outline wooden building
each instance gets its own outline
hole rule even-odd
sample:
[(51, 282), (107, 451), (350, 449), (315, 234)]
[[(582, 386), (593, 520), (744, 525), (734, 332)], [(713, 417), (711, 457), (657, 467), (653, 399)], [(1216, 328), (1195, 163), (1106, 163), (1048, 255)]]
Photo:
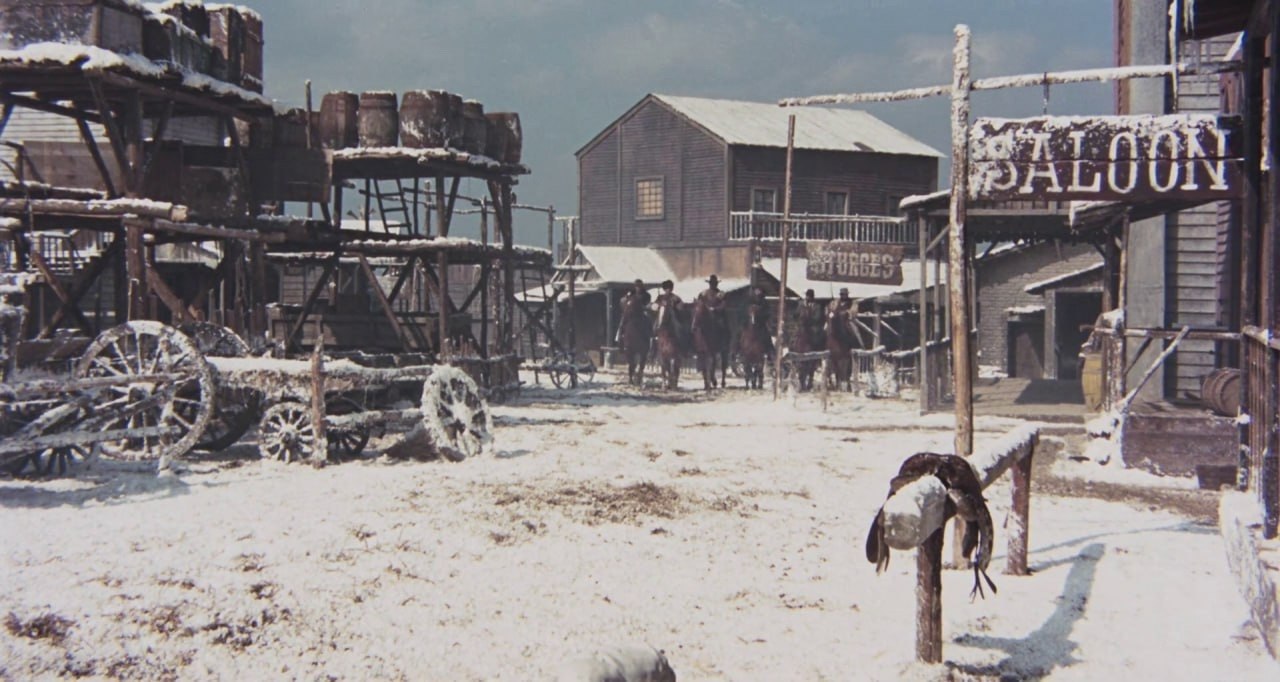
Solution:
[(713, 270), (717, 252), (746, 264), (748, 245), (754, 237), (767, 243), (781, 238), (788, 114), (797, 114), (792, 199), (792, 214), (828, 218), (796, 228), (794, 239), (834, 239), (904, 243), (914, 247), (916, 235), (897, 215), (901, 198), (935, 190), (940, 153), (863, 111), (811, 108), (791, 112), (774, 104), (649, 94), (577, 151), (580, 180), (580, 243), (587, 245), (643, 246), (681, 251), (671, 257), (679, 278), (704, 277)]

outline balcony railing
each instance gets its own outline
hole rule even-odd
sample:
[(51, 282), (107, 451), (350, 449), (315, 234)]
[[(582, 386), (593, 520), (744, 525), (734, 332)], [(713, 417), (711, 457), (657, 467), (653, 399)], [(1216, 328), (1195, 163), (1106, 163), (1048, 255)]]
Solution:
[[(884, 216), (802, 214), (792, 214), (791, 238), (798, 241), (848, 241), (916, 245), (918, 237), (918, 227), (902, 217)], [(731, 212), (728, 239), (737, 241), (757, 238), (763, 240), (780, 240), (782, 236), (783, 213), (743, 212)]]

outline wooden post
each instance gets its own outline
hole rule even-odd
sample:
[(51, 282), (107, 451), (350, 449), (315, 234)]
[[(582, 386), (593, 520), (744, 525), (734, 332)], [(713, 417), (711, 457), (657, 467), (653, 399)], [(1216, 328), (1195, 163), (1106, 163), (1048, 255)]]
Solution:
[[(781, 345), (783, 341), (786, 306), (786, 296), (788, 271), (793, 169), (795, 123), (797, 118), (792, 113), (788, 119), (787, 150), (786, 154), (784, 198), (784, 211), (782, 229), (782, 238), (780, 276), (776, 330), (777, 345)], [(773, 400), (777, 400), (782, 366), (781, 352), (775, 354), (775, 375)]]
[(130, 223), (125, 229), (126, 237), (125, 260), (127, 283), (127, 302), (126, 320), (131, 320), (146, 318), (146, 267), (143, 242), (143, 229), (139, 226)]
[(1030, 574), (1027, 562), (1028, 556), (1028, 537), (1032, 466), (1034, 451), (1034, 446), (1028, 454), (1013, 464), (1011, 476), (1012, 482), (1012, 497), (1010, 521), (1007, 525), (1008, 539), (1007, 564), (1005, 574), (1025, 576)]
[(258, 241), (250, 242), (251, 292), (249, 303), (251, 307), (251, 335), (256, 338), (265, 339), (269, 332), (266, 305), (268, 297), (266, 290), (266, 261), (265, 244)]
[(970, 107), (970, 28), (962, 24), (955, 28), (954, 67), (952, 90), (952, 153), (949, 250), (951, 327), (956, 426), (955, 441), (955, 455), (966, 456), (973, 451), (973, 407), (972, 358), (970, 332), (968, 268), (965, 261), (966, 249), (965, 221), (967, 217), (968, 185), (968, 151), (967, 144)]
[(480, 305), (481, 317), (480, 341), (481, 347), (481, 357), (489, 358), (489, 340), (488, 336), (490, 323), (489, 296), (489, 280), (491, 276), (491, 259), (488, 254), (489, 236), (488, 213), (488, 197), (481, 197), (481, 212), (480, 233), (483, 258), (480, 275), (481, 279)]
[(314, 347), (311, 362), (311, 370), (312, 392), (310, 406), (311, 416), (316, 442), (313, 464), (323, 463), (327, 461), (327, 444), (325, 418), (325, 394), (322, 350), (324, 343), (322, 330)]
[[(572, 268), (567, 271), (568, 281), (568, 292), (569, 296), (568, 303), (568, 350), (570, 355), (569, 362), (576, 363), (576, 320), (575, 311), (576, 281), (577, 273)], [(576, 249), (576, 231), (571, 224), (569, 231), (569, 250), (572, 254)], [(577, 378), (576, 369), (569, 371), (571, 388), (577, 388)], [(606, 298), (609, 292), (606, 290)]]
[[(310, 79), (306, 79), (304, 83), (305, 106), (306, 116), (305, 122), (306, 142), (306, 148), (311, 150), (313, 133), (312, 126), (313, 98), (312, 100), (312, 84)], [(314, 208), (313, 202), (307, 201), (307, 217), (312, 219)]]
[(920, 285), (918, 293), (918, 311), (919, 345), (917, 377), (919, 392), (919, 407), (921, 415), (927, 413), (930, 408), (929, 392), (928, 341), (928, 272), (927, 261), (928, 221), (922, 214), (916, 216), (918, 236), (918, 251), (920, 262)]
[(917, 548), (917, 584), (916, 591), (917, 599), (916, 656), (918, 661), (931, 664), (942, 663), (942, 551), (945, 526), (933, 532), (925, 542)]

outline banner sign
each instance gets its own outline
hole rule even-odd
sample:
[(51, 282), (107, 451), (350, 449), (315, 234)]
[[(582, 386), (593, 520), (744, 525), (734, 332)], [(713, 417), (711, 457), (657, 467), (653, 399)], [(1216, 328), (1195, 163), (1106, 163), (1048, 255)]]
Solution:
[(905, 245), (847, 242), (807, 242), (807, 262), (806, 275), (809, 280), (890, 285), (900, 285), (904, 281), (901, 264), (905, 254)]

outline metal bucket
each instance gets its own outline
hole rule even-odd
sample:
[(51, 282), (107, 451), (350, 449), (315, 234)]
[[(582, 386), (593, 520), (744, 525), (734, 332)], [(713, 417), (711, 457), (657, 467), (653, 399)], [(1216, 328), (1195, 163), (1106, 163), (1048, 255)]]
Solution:
[(488, 124), (482, 103), (476, 100), (465, 100), (463, 104), (463, 150), (473, 154), (483, 154), (486, 147)]
[(395, 147), (398, 139), (398, 125), (397, 102), (395, 93), (379, 91), (363, 92), (359, 97), (359, 105), (357, 118), (359, 147)]
[(406, 91), (402, 96), (399, 113), (400, 136), (402, 145), (406, 147), (419, 148), (440, 147), (444, 146), (448, 115), (447, 110), (449, 102), (445, 92), (437, 90), (431, 91)]
[(319, 138), (322, 148), (334, 150), (355, 147), (358, 143), (358, 115), (359, 99), (356, 94), (344, 91), (329, 92), (322, 98), (319, 122)]

